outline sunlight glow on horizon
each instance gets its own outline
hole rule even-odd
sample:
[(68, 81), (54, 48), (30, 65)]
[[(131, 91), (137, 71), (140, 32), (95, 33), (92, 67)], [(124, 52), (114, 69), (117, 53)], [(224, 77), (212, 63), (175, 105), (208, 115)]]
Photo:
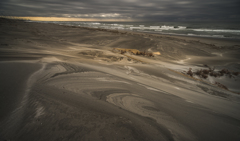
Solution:
[(74, 18), (58, 17), (8, 17), (0, 16), (4, 18), (17, 19), (27, 20), (36, 21), (110, 21), (108, 22), (115, 21), (121, 21), (126, 22), (133, 21), (135, 20), (125, 19), (108, 19), (92, 18)]

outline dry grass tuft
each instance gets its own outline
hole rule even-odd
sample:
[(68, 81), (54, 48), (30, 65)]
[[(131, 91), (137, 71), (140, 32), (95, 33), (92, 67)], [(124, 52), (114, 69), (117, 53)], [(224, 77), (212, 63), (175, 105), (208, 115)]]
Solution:
[(189, 68), (188, 72), (186, 73), (192, 77), (193, 75), (192, 68)]
[[(122, 54), (124, 54), (128, 52), (134, 55), (139, 55), (151, 57), (154, 57), (154, 53), (150, 52), (143, 51), (143, 52), (136, 49), (131, 49), (119, 48), (115, 48), (112, 50), (120, 52)], [(157, 53), (160, 54), (160, 52)]]
[(190, 67), (189, 70), (186, 74), (192, 77), (194, 75), (198, 76), (205, 79), (209, 77), (208, 76), (216, 77), (229, 76), (227, 77), (231, 78), (235, 76), (239, 76), (237, 75), (240, 74), (240, 72), (236, 72), (230, 71), (227, 69), (223, 69), (219, 71), (215, 71), (215, 68), (210, 68), (210, 67), (206, 65), (209, 68), (207, 69), (203, 69), (195, 71), (197, 72), (192, 72), (192, 70)]

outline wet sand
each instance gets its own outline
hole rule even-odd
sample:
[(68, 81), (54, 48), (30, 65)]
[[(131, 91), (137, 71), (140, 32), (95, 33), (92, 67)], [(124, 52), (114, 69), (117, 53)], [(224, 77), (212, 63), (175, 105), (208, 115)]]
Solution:
[[(0, 135), (0, 140), (135, 140), (163, 140), (190, 141), (198, 140), (208, 141), (217, 140), (221, 141), (229, 140), (236, 141), (240, 139), (240, 100), (238, 84), (239, 75), (231, 79), (225, 77), (204, 79), (188, 76), (182, 73), (190, 68), (194, 70), (203, 69), (205, 64), (220, 70), (224, 68), (234, 71), (240, 71), (239, 63), (240, 41), (160, 35), (155, 35), (140, 33), (63, 26), (51, 24), (35, 23), (0, 19), (0, 38), (0, 82), (1, 86)], [(123, 54), (113, 51), (113, 48), (124, 48), (137, 49), (141, 51), (159, 52), (162, 54), (154, 57), (138, 56), (129, 53)], [(228, 91), (210, 83), (212, 80), (219, 81), (229, 87)]]

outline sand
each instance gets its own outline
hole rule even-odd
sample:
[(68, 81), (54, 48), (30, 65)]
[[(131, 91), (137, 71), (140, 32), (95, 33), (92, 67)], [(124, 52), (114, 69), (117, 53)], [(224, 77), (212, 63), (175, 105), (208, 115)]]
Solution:
[[(0, 88), (1, 92), (0, 127), (0, 140), (7, 140), (122, 140), (144, 140), (174, 140), (178, 141), (211, 140), (223, 141), (228, 140), (240, 140), (240, 98), (239, 75), (232, 78), (226, 76), (214, 78), (209, 76), (206, 80), (195, 75), (191, 77), (185, 74), (191, 67), (193, 71), (206, 68), (206, 65), (213, 67), (217, 70), (226, 69), (233, 71), (240, 72), (240, 41), (234, 40), (162, 35), (121, 31), (106, 30), (64, 26), (52, 24), (37, 23), (0, 19)], [(136, 55), (129, 53), (122, 54), (113, 48), (134, 49), (144, 52), (161, 52), (153, 57)], [(229, 90), (221, 88), (213, 83), (217, 81), (225, 85)]]

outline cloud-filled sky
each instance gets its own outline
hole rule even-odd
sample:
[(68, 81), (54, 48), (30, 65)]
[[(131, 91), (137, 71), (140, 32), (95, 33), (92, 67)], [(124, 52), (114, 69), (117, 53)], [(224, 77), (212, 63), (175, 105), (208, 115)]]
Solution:
[(40, 17), (60, 17), (83, 18), (108, 19), (119, 19), (138, 20), (171, 21), (182, 21), (186, 20), (191, 21), (208, 20), (218, 20), (223, 21), (236, 20), (240, 20), (240, 0), (0, 0), (0, 15), (11, 16), (18, 16), (22, 17), (25, 16), (29, 17), (33, 16)]

